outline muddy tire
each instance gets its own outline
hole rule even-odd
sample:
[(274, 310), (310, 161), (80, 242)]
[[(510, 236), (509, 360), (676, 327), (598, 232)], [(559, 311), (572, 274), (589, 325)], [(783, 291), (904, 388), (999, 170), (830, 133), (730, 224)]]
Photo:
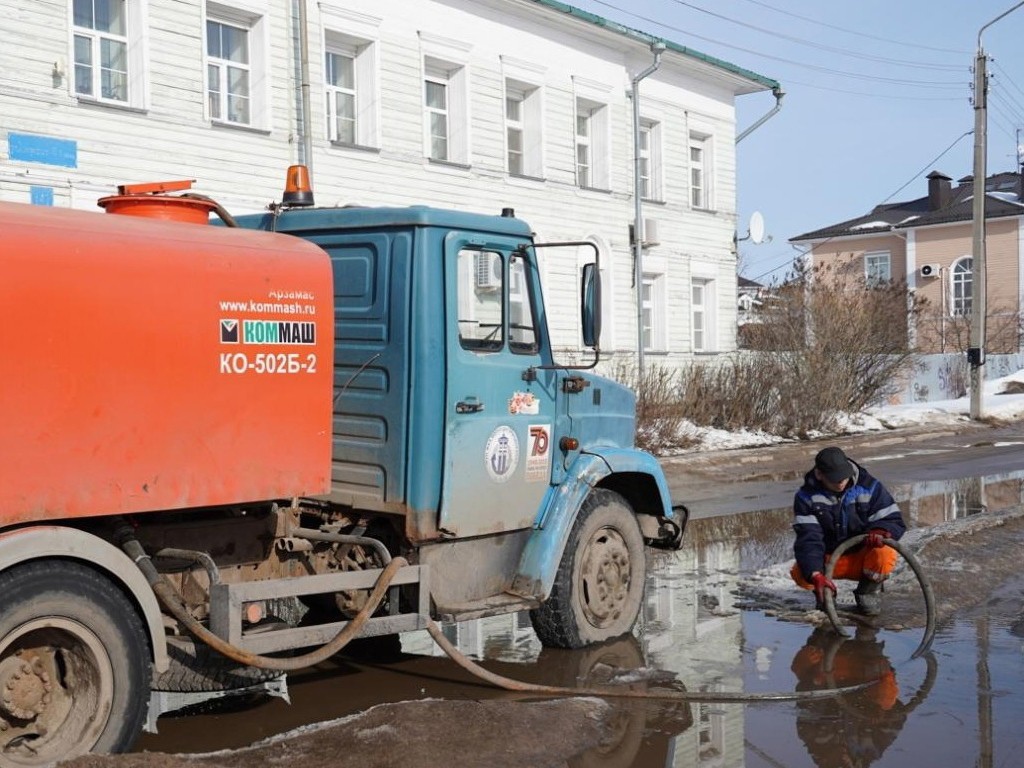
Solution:
[(154, 690), (172, 692), (214, 692), (234, 690), (251, 686), (280, 677), (282, 673), (276, 670), (263, 669), (240, 664), (223, 656), (207, 646), (189, 639), (176, 639), (168, 641), (169, 669), (156, 677), (152, 686)]
[(619, 494), (603, 489), (594, 489), (584, 502), (569, 537), (548, 599), (530, 614), (534, 629), (545, 647), (577, 648), (615, 638), (631, 630), (641, 609), (645, 571), (645, 555), (642, 535), (633, 510)]
[(0, 620), (0, 714), (0, 765), (45, 765), (88, 752), (121, 752), (130, 748), (138, 736), (147, 711), (151, 664), (149, 641), (136, 608), (113, 582), (86, 566), (67, 561), (37, 562), (16, 566), (0, 574), (0, 591), (4, 605)]

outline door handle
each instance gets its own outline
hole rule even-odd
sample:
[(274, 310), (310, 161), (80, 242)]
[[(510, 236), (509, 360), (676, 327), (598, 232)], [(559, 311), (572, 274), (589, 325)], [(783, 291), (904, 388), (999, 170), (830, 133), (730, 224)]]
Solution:
[(484, 409), (484, 403), (476, 402), (458, 401), (456, 405), (456, 413), (460, 414), (464, 414), (482, 412)]

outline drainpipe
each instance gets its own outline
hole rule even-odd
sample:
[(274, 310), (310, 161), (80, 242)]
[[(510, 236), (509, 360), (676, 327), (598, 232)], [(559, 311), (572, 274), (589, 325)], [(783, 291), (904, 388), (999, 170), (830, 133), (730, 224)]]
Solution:
[(300, 99), (301, 115), (300, 140), (300, 152), (299, 163), (306, 166), (312, 182), (313, 170), (311, 118), (308, 24), (306, 8), (307, 0), (297, 0), (298, 10), (299, 42), (300, 74)]
[(634, 149), (634, 280), (636, 293), (637, 331), (638, 396), (643, 397), (644, 357), (643, 330), (643, 307), (642, 303), (643, 281), (643, 243), (645, 234), (643, 225), (641, 191), (641, 179), (639, 83), (658, 69), (661, 62), (661, 56), (667, 46), (662, 41), (653, 41), (650, 48), (655, 57), (652, 64), (632, 79), (632, 98)]
[(740, 143), (743, 139), (762, 125), (781, 110), (782, 100), (785, 95), (781, 88), (777, 87), (773, 89), (772, 93), (776, 100), (774, 107), (767, 113), (760, 118), (753, 124), (738, 135), (735, 140), (735, 144)]

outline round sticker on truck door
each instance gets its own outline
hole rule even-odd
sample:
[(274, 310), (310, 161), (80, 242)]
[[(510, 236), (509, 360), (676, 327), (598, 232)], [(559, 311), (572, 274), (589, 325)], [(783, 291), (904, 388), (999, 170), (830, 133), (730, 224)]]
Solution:
[(494, 482), (503, 483), (509, 480), (517, 468), (519, 457), (519, 444), (517, 436), (513, 429), (504, 425), (496, 428), (489, 437), (485, 449), (485, 463), (488, 474)]

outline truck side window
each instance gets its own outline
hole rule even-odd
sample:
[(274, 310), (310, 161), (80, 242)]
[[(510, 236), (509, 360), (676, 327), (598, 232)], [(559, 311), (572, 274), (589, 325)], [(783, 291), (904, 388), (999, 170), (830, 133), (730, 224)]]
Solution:
[(504, 346), (503, 290), (504, 284), (504, 264), (501, 253), (474, 249), (462, 249), (458, 255), (458, 323), (460, 344), (463, 348), (476, 351), (498, 351)]
[(509, 277), (509, 320), (510, 348), (513, 353), (524, 354), (536, 354), (538, 350), (537, 339), (524, 258), (514, 255), (510, 258)]

